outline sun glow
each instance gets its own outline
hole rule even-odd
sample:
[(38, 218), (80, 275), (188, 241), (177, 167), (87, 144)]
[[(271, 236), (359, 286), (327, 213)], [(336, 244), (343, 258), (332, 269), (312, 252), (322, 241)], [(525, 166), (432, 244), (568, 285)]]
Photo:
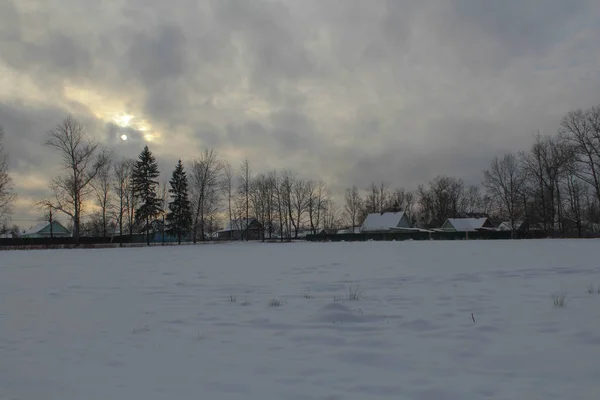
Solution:
[(128, 138), (126, 134), (122, 134), (120, 137), (122, 141), (126, 141)]
[(119, 114), (114, 118), (114, 122), (118, 125), (122, 127), (127, 127), (130, 125), (130, 121), (135, 117), (133, 115), (123, 114)]

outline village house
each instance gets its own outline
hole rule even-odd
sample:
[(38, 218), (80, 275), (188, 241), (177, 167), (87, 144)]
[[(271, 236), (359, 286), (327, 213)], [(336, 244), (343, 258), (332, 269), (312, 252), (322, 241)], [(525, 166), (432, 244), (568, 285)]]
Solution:
[(360, 232), (368, 232), (372, 233), (377, 232), (385, 232), (396, 231), (396, 232), (404, 230), (408, 231), (412, 231), (413, 229), (411, 222), (405, 212), (400, 211), (398, 212), (394, 212), (372, 213), (368, 214), (360, 228)]
[[(515, 221), (514, 224), (514, 231), (519, 232), (523, 232), (527, 230), (528, 230), (528, 223), (525, 221)], [(500, 223), (497, 229), (499, 231), (511, 231), (513, 230), (512, 225), (510, 221), (505, 221), (501, 223)]]
[(485, 230), (496, 230), (495, 227), (488, 218), (448, 218), (439, 230), (449, 232), (473, 232)]
[(217, 232), (218, 238), (220, 240), (260, 240), (263, 238), (264, 228), (262, 224), (257, 219), (253, 218), (245, 219), (246, 218), (231, 220), (224, 229)]
[(66, 228), (58, 221), (52, 221), (52, 225), (47, 221), (37, 225), (33, 227), (27, 231), (21, 236), (24, 238), (45, 238), (56, 237), (54, 238), (63, 237), (71, 237), (71, 232)]

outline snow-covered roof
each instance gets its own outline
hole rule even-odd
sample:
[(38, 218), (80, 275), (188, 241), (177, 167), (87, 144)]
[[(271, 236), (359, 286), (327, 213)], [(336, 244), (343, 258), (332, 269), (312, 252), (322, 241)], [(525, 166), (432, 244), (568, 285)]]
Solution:
[[(502, 231), (510, 231), (512, 230), (512, 226), (510, 221), (504, 221), (498, 226), (497, 230)], [(515, 221), (515, 230), (518, 230), (523, 225), (523, 221)]]
[(449, 218), (448, 221), (457, 231), (465, 232), (470, 231), (475, 231), (482, 228), (488, 219), (486, 218)]
[(52, 233), (57, 236), (68, 236), (72, 233), (58, 221), (54, 220), (52, 223), (52, 228), (50, 228), (50, 223), (46, 221), (38, 224), (25, 232), (22, 236), (25, 237), (39, 237), (48, 236)]
[(405, 213), (403, 212), (386, 212), (382, 213), (374, 213), (368, 214), (363, 223), (361, 227), (361, 231), (384, 231), (389, 230), (393, 227), (398, 227)]
[(24, 235), (29, 235), (34, 234), (39, 232), (51, 224), (47, 221), (45, 222), (43, 222), (36, 225), (25, 232)]

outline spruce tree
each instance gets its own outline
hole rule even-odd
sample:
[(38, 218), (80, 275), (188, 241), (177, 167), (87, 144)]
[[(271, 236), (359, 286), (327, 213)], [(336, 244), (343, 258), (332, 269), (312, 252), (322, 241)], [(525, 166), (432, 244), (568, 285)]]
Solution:
[(150, 244), (151, 221), (161, 212), (160, 201), (157, 196), (156, 189), (158, 183), (157, 179), (159, 175), (158, 164), (146, 145), (136, 161), (132, 175), (132, 183), (134, 193), (140, 204), (136, 211), (136, 221), (145, 221), (145, 225), (142, 231), (146, 230), (147, 236), (147, 244)]
[(167, 215), (167, 231), (171, 234), (176, 236), (180, 245), (182, 236), (190, 231), (192, 223), (192, 217), (191, 204), (188, 195), (188, 184), (186, 172), (184, 170), (181, 160), (179, 160), (169, 182), (171, 187), (169, 191), (172, 200), (169, 204), (169, 211)]

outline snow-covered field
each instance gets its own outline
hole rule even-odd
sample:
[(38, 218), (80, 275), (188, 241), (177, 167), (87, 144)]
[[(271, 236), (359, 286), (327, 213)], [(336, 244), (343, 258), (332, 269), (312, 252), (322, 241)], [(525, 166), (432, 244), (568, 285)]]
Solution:
[[(0, 252), (0, 399), (114, 400), (161, 399), (421, 399), (425, 400), (480, 399), (599, 399), (600, 388), (600, 240), (533, 240), (523, 241), (387, 242), (320, 244), (233, 244), (127, 249), (26, 251)], [(567, 296), (566, 308), (555, 308), (552, 294)], [(349, 286), (354, 292), (358, 284), (358, 299), (348, 300)], [(595, 293), (587, 293), (591, 283)]]

